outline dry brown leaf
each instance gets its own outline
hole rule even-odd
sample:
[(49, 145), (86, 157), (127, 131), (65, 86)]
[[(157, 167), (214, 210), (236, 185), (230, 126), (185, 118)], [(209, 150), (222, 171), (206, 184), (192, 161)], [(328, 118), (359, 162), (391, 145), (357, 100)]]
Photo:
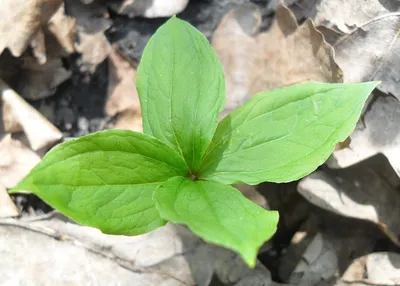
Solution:
[(27, 147), (20, 142), (16, 140), (12, 139), (10, 133), (0, 140), (0, 184), (7, 188), (11, 188), (15, 186), (20, 180), (24, 178), (33, 167), (40, 161), (40, 157)]
[[(400, 2), (396, 0), (354, 0), (350, 1), (332, 0), (311, 1), (303, 0), (291, 6), (295, 13), (301, 17), (311, 17), (318, 25), (322, 25), (332, 29), (338, 29), (343, 34), (336, 34), (330, 43), (334, 46), (337, 62), (344, 72), (344, 82), (357, 82), (373, 80), (381, 80), (382, 84), (376, 87), (384, 93), (390, 93), (400, 99), (400, 72), (397, 68), (400, 64), (400, 42), (397, 37), (400, 30)], [(323, 33), (333, 34), (330, 30), (323, 27)]]
[(31, 41), (30, 45), (32, 48), (33, 54), (37, 60), (39, 64), (45, 64), (47, 60), (46, 51), (45, 36), (43, 31), (42, 28), (39, 28), (35, 35), (33, 37)]
[(105, 107), (105, 112), (110, 116), (116, 116), (118, 113), (118, 118), (114, 128), (120, 129), (128, 129), (140, 132), (142, 131), (142, 119), (139, 98), (136, 89), (136, 71), (127, 60), (125, 60), (114, 48), (109, 57), (109, 67), (108, 98)]
[(111, 3), (109, 4), (111, 8), (120, 14), (127, 15), (130, 17), (142, 16), (147, 18), (151, 18), (166, 17), (172, 16), (181, 12), (185, 9), (189, 1), (190, 0), (151, 0), (153, 1), (145, 0), (125, 0), (121, 3)]
[(0, 94), (3, 105), (3, 119), (5, 130), (12, 133), (23, 131), (26, 135), (32, 149), (36, 151), (43, 148), (51, 147), (62, 138), (62, 133), (35, 109), (26, 102), (13, 90), (7, 86), (4, 82), (0, 80)]
[(114, 126), (115, 129), (126, 129), (138, 132), (143, 132), (143, 128), (141, 112), (140, 110), (134, 110), (130, 109), (122, 112), (117, 115), (117, 120)]
[(46, 63), (42, 65), (38, 63), (33, 58), (26, 57), (24, 67), (19, 72), (10, 79), (9, 84), (23, 97), (30, 100), (37, 100), (48, 97), (54, 94), (59, 85), (71, 77), (72, 71), (66, 70), (60, 58), (49, 59)]
[(118, 113), (128, 109), (140, 110), (140, 104), (138, 94), (136, 90), (136, 71), (127, 60), (126, 60), (114, 49), (110, 54), (109, 58), (108, 99), (106, 103), (105, 110), (108, 115), (114, 116)]
[(347, 35), (340, 38), (333, 44), (336, 54), (336, 59), (340, 67), (343, 69), (345, 82), (357, 82), (375, 80), (383, 81), (377, 88), (385, 93), (391, 93), (400, 101), (400, 72), (397, 67), (400, 65), (400, 42), (398, 39), (398, 34), (400, 30), (400, 14), (388, 14), (382, 16), (376, 20), (372, 20), (366, 24)]
[(373, 225), (359, 221), (341, 217), (316, 209), (312, 214), (300, 227), (293, 237), (286, 253), (281, 258), (279, 269), (279, 275), (283, 281), (298, 285), (310, 286), (317, 285), (338, 285), (333, 283), (340, 278), (340, 272), (353, 262), (354, 257), (358, 257), (371, 252), (378, 239), (381, 239), (381, 234)]
[(109, 55), (112, 50), (110, 44), (102, 31), (94, 34), (88, 34), (80, 30), (79, 37), (79, 42), (76, 46), (76, 50), (82, 54), (82, 62), (88, 66), (90, 71), (93, 72), (98, 64), (102, 63)]
[(400, 175), (400, 112), (400, 105), (399, 101), (392, 97), (388, 96), (378, 96), (375, 101), (373, 99), (364, 115), (362, 122), (359, 122), (355, 130), (351, 135), (351, 140), (349, 147), (334, 152), (327, 162), (328, 166), (332, 168), (344, 168), (350, 166), (375, 155), (381, 153), (385, 155), (396, 172)]
[(0, 218), (11, 217), (19, 216), (19, 212), (17, 208), (12, 200), (8, 194), (6, 189), (0, 184)]
[(251, 95), (264, 90), (268, 90), (311, 80), (327, 82), (342, 82), (342, 73), (334, 60), (332, 47), (326, 43), (321, 33), (317, 31), (312, 22), (308, 20), (299, 27), (294, 16), (285, 6), (278, 6), (274, 22), (268, 31), (264, 33), (259, 33), (260, 23), (260, 12), (257, 6), (250, 4), (245, 4), (229, 12), (223, 19), (215, 32), (212, 43), (223, 64), (225, 73), (228, 97), (226, 107), (228, 111), (234, 109), (248, 99)]
[(52, 17), (49, 21), (48, 25), (48, 29), (57, 39), (60, 44), (68, 54), (73, 53), (75, 50), (74, 44), (76, 39), (76, 20), (66, 15), (65, 14), (65, 8), (62, 4), (57, 11)]
[(71, 17), (76, 21), (76, 25), (79, 27), (78, 32), (83, 32), (86, 34), (94, 34), (98, 33), (103, 32), (109, 28), (112, 24), (108, 14), (107, 7), (99, 3), (101, 1), (93, 1), (90, 3), (85, 4), (80, 1), (72, 0), (65, 0), (65, 10), (70, 17)]
[(298, 190), (302, 196), (312, 203), (322, 208), (340, 215), (372, 222), (382, 229), (395, 243), (400, 244), (400, 222), (398, 219), (400, 215), (400, 193), (397, 189), (400, 185), (400, 179), (396, 176), (394, 170), (390, 166), (386, 158), (381, 155), (348, 168), (337, 170), (318, 171), (301, 180), (298, 186)]
[(12, 54), (17, 57), (21, 56), (28, 46), (42, 25), (46, 24), (53, 14), (57, 11), (58, 7), (62, 4), (63, 0), (4, 0), (1, 2), (0, 17), (0, 55), (5, 48), (9, 48)]
[[(305, 19), (309, 18), (313, 20), (317, 26), (324, 26), (345, 33), (350, 33), (353, 29), (361, 26), (372, 19), (379, 17), (385, 14), (399, 10), (400, 6), (399, 1), (393, 0), (387, 0), (383, 1), (377, 0), (350, 0), (346, 1), (338, 0), (301, 0), (293, 3), (287, 3), (298, 19)], [(286, 4), (289, 0), (285, 0)]]
[(396, 253), (386, 252), (375, 252), (356, 259), (349, 267), (343, 275), (341, 279), (343, 283), (337, 285), (339, 286), (352, 285), (356, 286), (361, 285), (400, 285), (400, 255)]

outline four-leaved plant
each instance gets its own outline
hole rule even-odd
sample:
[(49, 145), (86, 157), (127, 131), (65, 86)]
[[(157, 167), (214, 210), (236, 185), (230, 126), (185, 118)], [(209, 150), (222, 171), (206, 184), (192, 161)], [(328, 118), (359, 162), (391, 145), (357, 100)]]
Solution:
[(277, 211), (267, 211), (248, 200), (230, 184), (243, 183), (253, 185), (263, 182), (286, 182), (299, 179), (313, 171), (327, 159), (337, 143), (344, 140), (354, 128), (366, 99), (377, 83), (345, 84), (306, 83), (257, 94), (246, 104), (218, 122), (218, 115), (223, 110), (226, 96), (224, 74), (220, 61), (205, 37), (188, 23), (173, 17), (157, 31), (146, 46), (138, 71), (137, 88), (140, 98), (143, 120), (144, 134), (123, 130), (109, 130), (82, 137), (56, 146), (43, 159), (11, 192), (31, 191), (63, 214), (82, 224), (95, 227), (108, 234), (133, 235), (143, 234), (171, 222), (186, 225), (195, 233), (207, 241), (229, 248), (239, 253), (250, 267), (255, 265), (258, 248), (275, 233), (278, 220)]

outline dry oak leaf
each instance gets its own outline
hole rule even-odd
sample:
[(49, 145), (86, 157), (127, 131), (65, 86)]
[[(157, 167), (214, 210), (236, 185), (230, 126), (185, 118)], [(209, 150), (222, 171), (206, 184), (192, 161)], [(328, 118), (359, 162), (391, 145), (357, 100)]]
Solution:
[(37, 33), (41, 26), (45, 25), (52, 16), (57, 10), (60, 5), (62, 4), (63, 0), (2, 0), (0, 12), (0, 55), (6, 47), (9, 49), (13, 55), (17, 57), (21, 56)]
[(399, 219), (400, 213), (400, 193), (397, 188), (400, 186), (400, 180), (390, 166), (384, 155), (379, 155), (353, 166), (344, 169), (334, 170), (318, 171), (301, 180), (298, 186), (299, 193), (310, 202), (324, 209), (343, 216), (369, 221), (374, 223), (395, 243), (400, 245), (400, 223)]
[(40, 162), (40, 157), (30, 149), (24, 145), (19, 141), (12, 139), (10, 134), (7, 134), (0, 139), (0, 184), (7, 188), (11, 188), (15, 186), (20, 180), (24, 178), (35, 165)]
[(43, 148), (47, 148), (52, 146), (62, 138), (62, 133), (34, 108), (30, 105), (0, 79), (0, 96), (2, 103), (3, 123), (6, 132), (14, 133), (22, 131), (25, 133), (32, 149), (36, 151)]
[(267, 32), (260, 33), (261, 16), (258, 7), (253, 4), (244, 4), (230, 11), (223, 19), (217, 28), (212, 39), (212, 44), (223, 64), (226, 80), (228, 97), (226, 107), (229, 112), (242, 104), (252, 95), (263, 90), (269, 90), (293, 84), (312, 80), (326, 82), (342, 82), (342, 72), (335, 62), (332, 47), (325, 41), (323, 36), (314, 26), (313, 22), (308, 20), (299, 27), (291, 11), (282, 5), (278, 6), (273, 24)]

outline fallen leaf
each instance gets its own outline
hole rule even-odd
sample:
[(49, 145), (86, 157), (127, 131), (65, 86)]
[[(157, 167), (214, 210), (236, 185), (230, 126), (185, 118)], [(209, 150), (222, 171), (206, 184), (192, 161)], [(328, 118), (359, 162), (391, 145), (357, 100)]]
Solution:
[(65, 8), (66, 14), (74, 19), (80, 31), (84, 32), (86, 34), (96, 34), (104, 31), (111, 27), (112, 22), (109, 18), (107, 8), (106, 6), (99, 3), (99, 1), (92, 1), (89, 3), (82, 3), (81, 1), (71, 0), (65, 0)]
[(48, 29), (54, 36), (68, 54), (74, 53), (75, 49), (74, 45), (76, 40), (76, 20), (66, 15), (65, 14), (65, 8), (63, 3), (49, 21), (47, 27)]
[(32, 168), (40, 161), (40, 157), (27, 147), (20, 142), (16, 140), (12, 139), (10, 134), (4, 136), (0, 140), (0, 152), (1, 156), (0, 163), (0, 184), (7, 188), (11, 188), (15, 186), (21, 179), (25, 177)]
[(0, 186), (0, 218), (11, 217), (19, 216), (19, 212), (17, 208), (5, 189), (1, 184)]
[(46, 51), (45, 36), (43, 31), (40, 27), (33, 37), (31, 41), (30, 46), (32, 47), (32, 51), (39, 64), (45, 64), (47, 60)]
[(289, 3), (285, 0), (298, 19), (305, 19), (309, 18), (313, 20), (317, 26), (324, 26), (333, 29), (335, 29), (343, 33), (350, 33), (355, 28), (360, 27), (365, 23), (373, 19), (388, 13), (396, 11), (400, 9), (400, 2), (391, 0), (387, 1), (371, 0), (353, 0), (349, 1), (335, 0), (301, 0), (293, 3)]
[(322, 208), (343, 216), (369, 221), (374, 223), (385, 232), (394, 243), (400, 245), (400, 223), (398, 219), (400, 215), (400, 194), (397, 189), (400, 185), (400, 177), (393, 178), (394, 171), (389, 166), (387, 159), (381, 155), (344, 169), (320, 171), (315, 172), (300, 181), (298, 188), (299, 193), (310, 202)]
[(130, 17), (134, 17), (141, 16), (148, 18), (170, 17), (183, 11), (186, 7), (189, 1), (190, 0), (154, 0), (150, 1), (146, 0), (125, 0), (121, 3), (109, 3), (108, 5), (119, 14), (126, 15)]
[(327, 162), (327, 165), (331, 168), (345, 168), (380, 153), (385, 155), (396, 172), (400, 175), (400, 123), (400, 104), (398, 100), (389, 96), (377, 96), (375, 100), (372, 100), (363, 116), (363, 120), (358, 123), (356, 128), (350, 136), (351, 140), (349, 147), (334, 152)]
[(134, 111), (136, 110), (129, 109), (121, 112), (117, 114), (117, 119), (113, 127), (116, 129), (126, 129), (138, 132), (143, 132), (143, 128), (141, 112), (140, 110)]
[[(334, 282), (339, 280), (341, 272), (351, 264), (354, 258), (364, 255), (370, 252), (381, 237), (379, 230), (372, 225), (364, 222), (334, 215), (319, 209), (314, 209), (312, 213), (304, 223), (300, 227), (293, 237), (290, 244), (287, 249), (286, 253), (281, 256), (279, 268), (279, 276), (283, 281), (291, 283), (295, 285), (339, 285)], [(351, 228), (351, 232), (347, 231)]]
[[(12, 220), (0, 221), (0, 253), (2, 257), (0, 264), (1, 269), (0, 276), (1, 281), (17, 284), (30, 280), (41, 285), (54, 285), (54, 280), (59, 285), (80, 285), (89, 283), (99, 285), (113, 285), (116, 281), (123, 285), (169, 285), (173, 286), (184, 285), (209, 285), (214, 276), (218, 277), (221, 285), (254, 285), (279, 286), (280, 284), (272, 282), (269, 271), (259, 263), (252, 269), (247, 268), (237, 255), (226, 249), (206, 244), (183, 227), (169, 224), (150, 233), (136, 237), (105, 235), (98, 230), (53, 219), (49, 221), (28, 222), (21, 220)], [(66, 257), (74, 257), (75, 263), (71, 263)]]
[(6, 132), (14, 133), (23, 131), (27, 137), (31, 148), (36, 151), (40, 149), (51, 147), (62, 138), (62, 133), (55, 127), (33, 107), (26, 102), (13, 90), (2, 81), (0, 79), (0, 97), (3, 103), (2, 109), (4, 127)]
[(37, 33), (41, 26), (46, 24), (53, 14), (57, 11), (58, 7), (62, 4), (63, 0), (3, 0), (1, 4), (0, 15), (1, 22), (0, 23), (0, 55), (5, 48), (9, 48), (12, 54), (17, 57), (21, 56), (28, 46), (33, 38)]
[(279, 6), (276, 11), (275, 19), (267, 32), (260, 34), (260, 23), (261, 15), (257, 6), (253, 4), (246, 4), (234, 9), (225, 16), (216, 30), (212, 40), (212, 44), (220, 58), (224, 68), (226, 80), (228, 97), (226, 107), (226, 112), (230, 111), (241, 105), (252, 95), (263, 90), (268, 90), (311, 80), (327, 82), (342, 82), (342, 73), (334, 60), (332, 47), (326, 43), (321, 33), (317, 31), (312, 22), (308, 20), (299, 27), (294, 16), (285, 6)]
[(119, 115), (115, 124), (115, 128), (122, 129), (128, 129), (140, 132), (142, 131), (142, 121), (139, 97), (136, 88), (136, 71), (129, 62), (122, 57), (116, 49), (113, 49), (109, 56), (108, 89), (108, 98), (105, 107), (105, 112), (110, 116)]
[(30, 57), (26, 57), (23, 69), (18, 72), (8, 81), (9, 85), (25, 98), (31, 100), (37, 100), (48, 97), (54, 94), (58, 86), (71, 77), (72, 72), (68, 70), (64, 67), (61, 59), (59, 58), (48, 59), (46, 63), (42, 65), (32, 58)]
[(255, 203), (256, 204), (264, 208), (269, 210), (270, 209), (267, 201), (264, 196), (263, 196), (257, 191), (256, 186), (252, 186), (244, 184), (241, 184), (237, 185), (232, 185), (236, 188), (248, 199)]
[(82, 54), (82, 62), (88, 66), (88, 69), (92, 72), (94, 72), (97, 66), (101, 63), (106, 60), (109, 55), (111, 51), (111, 47), (108, 41), (103, 32), (99, 32), (94, 34), (88, 34), (80, 30), (79, 35), (79, 42), (76, 46), (76, 51)]
[(314, 20), (317, 26), (322, 26), (321, 32), (332, 34), (329, 28), (341, 32), (329, 41), (335, 48), (336, 61), (344, 73), (344, 82), (358, 82), (374, 80), (381, 80), (382, 84), (376, 88), (385, 93), (390, 93), (400, 99), (400, 73), (396, 68), (400, 63), (399, 53), (400, 49), (400, 42), (397, 37), (400, 30), (400, 2), (394, 0), (384, 1), (376, 0), (352, 1), (330, 0), (312, 1), (302, 0), (290, 6), (298, 17), (308, 17)]
[(137, 91), (136, 90), (136, 71), (129, 62), (124, 59), (114, 48), (109, 57), (108, 98), (105, 106), (105, 110), (108, 115), (114, 116), (118, 113), (128, 109), (140, 110), (140, 103)]
[(363, 285), (396, 285), (400, 284), (400, 256), (398, 253), (384, 252), (375, 252), (356, 259), (349, 267), (340, 279), (347, 284), (341, 284), (338, 286), (350, 285), (356, 285), (354, 286)]

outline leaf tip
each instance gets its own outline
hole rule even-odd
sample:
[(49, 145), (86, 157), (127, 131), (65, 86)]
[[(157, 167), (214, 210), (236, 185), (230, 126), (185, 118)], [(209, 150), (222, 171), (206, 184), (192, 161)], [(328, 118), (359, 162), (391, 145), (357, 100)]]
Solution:
[(33, 187), (31, 183), (26, 182), (26, 178), (21, 181), (15, 186), (9, 190), (8, 191), (9, 194), (29, 194), (33, 192), (32, 189)]

